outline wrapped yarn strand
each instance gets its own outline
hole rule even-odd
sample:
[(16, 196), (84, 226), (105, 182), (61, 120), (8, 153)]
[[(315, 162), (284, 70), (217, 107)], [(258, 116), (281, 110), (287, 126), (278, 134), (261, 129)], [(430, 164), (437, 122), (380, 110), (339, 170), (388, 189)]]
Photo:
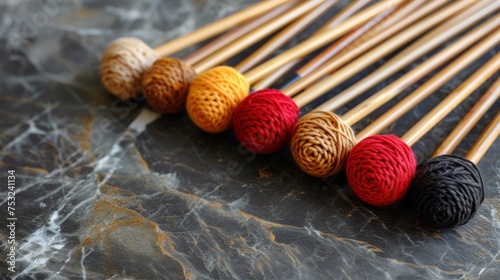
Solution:
[[(404, 195), (410, 186), (411, 179), (415, 176), (416, 168), (416, 158), (410, 147), (430, 130), (433, 126), (439, 122), (492, 75), (500, 69), (500, 52), (492, 58), (471, 76), (451, 94), (444, 99), (400, 138), (390, 135), (376, 135), (368, 137), (362, 140), (352, 149), (347, 158), (346, 171), (347, 180), (354, 193), (365, 202), (379, 206), (387, 205), (397, 201), (382, 199), (381, 192), (386, 190), (400, 193), (400, 198)], [(402, 164), (402, 158), (412, 158), (415, 165)]]
[(152, 64), (160, 57), (166, 56), (187, 47), (212, 37), (238, 24), (268, 11), (285, 3), (285, 1), (264, 1), (248, 8), (205, 26), (191, 33), (173, 40), (163, 45), (153, 49), (139, 39), (127, 37), (120, 38), (110, 43), (104, 52), (101, 61), (100, 72), (101, 80), (106, 89), (114, 95), (123, 100), (136, 96), (135, 88), (140, 84), (140, 80), (143, 72), (151, 67)]

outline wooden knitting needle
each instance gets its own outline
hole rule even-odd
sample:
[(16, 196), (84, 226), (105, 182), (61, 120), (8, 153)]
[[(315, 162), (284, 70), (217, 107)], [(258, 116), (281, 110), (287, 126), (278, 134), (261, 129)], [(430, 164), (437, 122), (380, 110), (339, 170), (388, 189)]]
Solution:
[[(374, 36), (373, 37), (369, 36), (367, 40), (359, 45), (357, 40), (337, 55), (332, 58), (321, 67), (309, 74), (296, 81), (296, 82), (282, 89), (287, 92), (289, 96), (294, 96), (324, 76), (335, 71), (341, 67), (352, 61), (364, 53), (384, 42), (400, 31), (433, 12), (445, 3), (444, 1), (431, 1), (429, 3), (414, 11), (410, 10), (412, 13), (403, 18), (396, 24), (388, 25), (388, 26), (382, 23), (382, 31)], [(404, 8), (400, 13), (406, 14), (408, 11)], [(419, 1), (414, 1), (411, 3), (418, 2)]]
[[(500, 97), (500, 77), (489, 89), (477, 102), (458, 124), (457, 124), (455, 128), (446, 138), (436, 150), (433, 155), (433, 157), (444, 154), (450, 154), (467, 135), (478, 122), (481, 118), (495, 103)], [(474, 151), (472, 154), (476, 154)], [(468, 158), (473, 161), (475, 160)], [(483, 155), (481, 153), (480, 157)]]
[(460, 86), (435, 107), (400, 138), (411, 147), (414, 144), (432, 128), (462, 102), (476, 89), (484, 83), (491, 76), (500, 69), (500, 52), (494, 56), (470, 77)]
[(292, 7), (298, 3), (295, 1), (290, 1), (282, 5), (269, 12), (254, 19), (252, 19), (221, 36), (214, 41), (210, 42), (198, 49), (194, 52), (183, 59), (187, 63), (193, 65), (201, 60), (225, 46), (231, 42), (253, 30), (265, 23), (285, 12)]
[(221, 49), (217, 52), (205, 58), (196, 65), (196, 72), (200, 73), (205, 71), (233, 56), (237, 54), (257, 41), (265, 37), (283, 27), (300, 16), (321, 4), (321, 1), (304, 1), (299, 4), (280, 16), (276, 18), (272, 21), (250, 32), (244, 36), (232, 42), (232, 44)]
[(366, 99), (341, 117), (347, 123), (351, 125), (359, 121), (384, 104), (402, 92), (407, 88), (421, 79), (429, 73), (433, 71), (478, 41), (489, 33), (497, 29), (500, 25), (500, 18), (491, 18), (490, 20), (470, 31), (462, 38), (456, 41), (451, 45), (442, 50), (389, 85), (389, 86)]
[[(350, 3), (325, 24), (325, 26), (314, 33), (313, 35), (326, 29), (331, 28), (341, 23), (357, 12), (369, 3), (372, 0), (362, 0), (360, 1), (355, 1)], [(270, 86), (291, 69), (298, 63), (302, 60), (297, 59), (280, 68), (279, 70), (264, 78), (253, 86), (254, 89), (261, 89), (266, 88)], [(374, 21), (372, 19), (370, 22)]]
[[(365, 91), (402, 69), (422, 56), (483, 18), (500, 6), (500, 2), (493, 2), (481, 1), (470, 8), (456, 15), (442, 25), (426, 34), (422, 39), (424, 44), (417, 43), (411, 45), (386, 62), (376, 70), (346, 90), (319, 106), (316, 110), (329, 111), (334, 110), (345, 104), (360, 95)], [(364, 57), (360, 57), (354, 62), (345, 67), (345, 68), (317, 84), (313, 88), (315, 89), (320, 88), (326, 91), (346, 80), (366, 67), (376, 61), (370, 61)], [(364, 56), (368, 56), (380, 50), (384, 53), (386, 49), (377, 48)], [(406, 32), (403, 32), (392, 38), (395, 42), (400, 36), (405, 37)], [(414, 33), (410, 40), (416, 37)], [(412, 31), (411, 27), (406, 31)], [(307, 90), (302, 94), (307, 94)], [(418, 24), (414, 26), (418, 28)]]
[(117, 39), (110, 43), (104, 52), (101, 60), (100, 71), (101, 81), (108, 91), (123, 100), (137, 96), (143, 72), (151, 67), (152, 64), (159, 58), (176, 52), (179, 50), (202, 41), (226, 30), (240, 23), (257, 16), (283, 4), (287, 1), (278, 0), (276, 1), (266, 1), (217, 21), (199, 29), (191, 33), (173, 40), (155, 49), (152, 49), (139, 39), (126, 37)]
[(408, 112), (414, 107), (425, 99), (465, 68), (478, 59), (494, 47), (500, 42), (500, 30), (499, 29), (481, 41), (465, 52), (418, 88), (395, 105), (368, 125), (364, 129), (357, 133), (356, 137), (359, 141), (367, 137), (367, 136), (382, 132), (385, 128)]
[[(477, 164), (494, 142), (500, 135), (500, 110), (473, 146), (469, 151), (465, 157), (471, 161)], [(500, 90), (499, 84), (497, 79), (496, 88), (494, 91), (499, 92)]]
[(230, 15), (215, 22), (202, 27), (193, 32), (175, 39), (169, 42), (155, 48), (156, 53), (161, 57), (169, 55), (188, 47), (203, 41), (227, 30), (247, 20), (271, 10), (287, 2), (283, 0), (275, 0), (271, 1), (262, 1), (248, 8)]
[(252, 84), (293, 60), (301, 57), (321, 47), (348, 32), (352, 29), (376, 16), (385, 10), (400, 3), (403, 0), (386, 0), (373, 5), (352, 17), (341, 24), (334, 28), (323, 31), (298, 44), (279, 55), (252, 69), (246, 75), (248, 81)]
[(331, 1), (326, 1), (298, 19), (293, 23), (289, 25), (275, 35), (264, 44), (242, 61), (235, 66), (234, 68), (239, 70), (240, 72), (244, 72), (250, 69), (262, 61), (297, 35), (325, 13), (334, 5), (336, 4), (337, 0), (329, 0)]

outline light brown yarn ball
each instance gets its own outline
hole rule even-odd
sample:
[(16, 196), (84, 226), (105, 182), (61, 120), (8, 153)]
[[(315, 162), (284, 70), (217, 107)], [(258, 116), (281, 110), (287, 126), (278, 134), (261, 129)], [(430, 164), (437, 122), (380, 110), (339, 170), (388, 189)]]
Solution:
[(156, 61), (151, 68), (144, 73), (142, 80), (142, 86), (146, 99), (152, 108), (161, 113), (168, 114), (174, 114), (185, 110), (186, 99), (191, 81), (195, 78), (196, 74), (195, 70), (189, 65), (176, 58), (164, 58)]
[(187, 100), (186, 108), (190, 118), (198, 127), (207, 132), (214, 133), (218, 133), (229, 129), (232, 125), (232, 118), (234, 110), (239, 103), (249, 94), (249, 84), (246, 78), (233, 68), (225, 66), (220, 66), (205, 72), (198, 76), (192, 81)]
[(320, 111), (313, 111), (300, 119), (296, 125), (293, 132), (290, 147), (294, 160), (303, 171), (310, 175), (317, 177), (327, 177), (340, 172), (344, 169), (348, 154), (356, 143), (355, 135), (352, 129), (339, 117), (333, 113)]
[(125, 37), (116, 40), (109, 44), (104, 53), (101, 62), (100, 72), (101, 80), (105, 87), (114, 95), (123, 100), (129, 99), (138, 95), (138, 86), (140, 86), (142, 75), (144, 71), (150, 68), (154, 61), (158, 59), (157, 53), (143, 42), (136, 38), (131, 38)]

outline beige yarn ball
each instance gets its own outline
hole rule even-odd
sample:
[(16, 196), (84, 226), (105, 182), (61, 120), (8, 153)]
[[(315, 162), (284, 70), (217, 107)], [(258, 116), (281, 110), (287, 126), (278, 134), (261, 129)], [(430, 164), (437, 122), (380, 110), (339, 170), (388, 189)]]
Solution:
[(101, 62), (100, 72), (101, 80), (105, 87), (114, 95), (123, 100), (129, 99), (138, 95), (138, 86), (140, 86), (143, 72), (149, 69), (154, 62), (158, 59), (157, 53), (142, 41), (136, 38), (124, 37), (126, 38), (120, 38), (110, 43), (104, 53)]
[(356, 143), (355, 135), (351, 127), (336, 115), (330, 112), (316, 111), (307, 114), (299, 120), (294, 129), (291, 140), (290, 147), (294, 160), (301, 169), (308, 174), (317, 177), (327, 177), (339, 173), (344, 169), (348, 155)]

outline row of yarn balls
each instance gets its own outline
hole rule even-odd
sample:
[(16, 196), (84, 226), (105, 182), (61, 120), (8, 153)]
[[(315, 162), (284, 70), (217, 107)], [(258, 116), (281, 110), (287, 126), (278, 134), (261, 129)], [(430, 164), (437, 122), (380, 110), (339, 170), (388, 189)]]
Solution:
[[(345, 169), (348, 182), (354, 194), (366, 203), (377, 206), (388, 206), (399, 201), (406, 195), (412, 203), (420, 220), (431, 227), (440, 228), (449, 228), (465, 224), (472, 218), (484, 199), (483, 183), (479, 170), (475, 164), (463, 158), (449, 155), (439, 156), (423, 163), (417, 168), (416, 157), (411, 148), (398, 137), (391, 135), (376, 135), (368, 137), (357, 143), (353, 130), (336, 115), (330, 112), (314, 111), (307, 114), (299, 120), (300, 111), (294, 101), (280, 91), (273, 89), (260, 90), (250, 94), (250, 86), (245, 77), (233, 68), (225, 66), (216, 67), (197, 75), (192, 67), (176, 58), (158, 58), (147, 45), (136, 39), (127, 38), (117, 40), (108, 46), (101, 65), (101, 78), (106, 88), (121, 99), (128, 99), (137, 94), (137, 84), (151, 107), (162, 114), (175, 114), (186, 110), (191, 120), (201, 129), (210, 133), (220, 133), (233, 127), (239, 141), (247, 150), (260, 154), (269, 154), (277, 151), (289, 143), (292, 155), (298, 166), (307, 174), (317, 177), (327, 177), (339, 173)], [(134, 68), (126, 65), (141, 66)]]

